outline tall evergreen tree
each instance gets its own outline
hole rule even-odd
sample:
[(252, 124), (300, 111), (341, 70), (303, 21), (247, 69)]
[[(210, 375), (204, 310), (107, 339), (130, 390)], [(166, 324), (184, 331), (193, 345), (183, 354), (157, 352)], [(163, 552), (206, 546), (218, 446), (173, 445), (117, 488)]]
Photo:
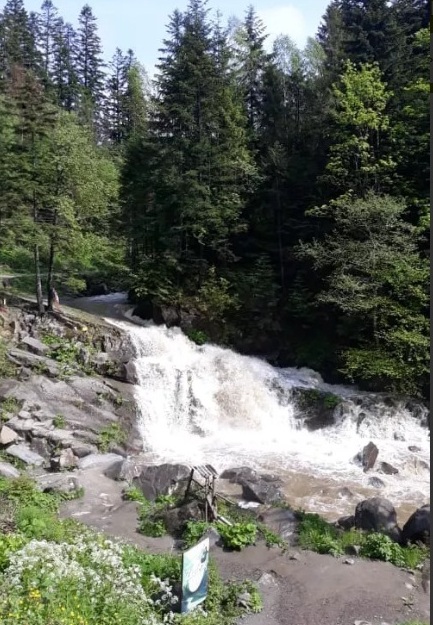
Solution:
[(13, 65), (18, 65), (23, 67), (28, 70), (32, 70), (36, 72), (40, 71), (40, 63), (41, 59), (36, 46), (35, 33), (32, 27), (29, 16), (24, 6), (23, 0), (7, 0), (1, 18), (1, 26), (0, 30), (1, 42), (0, 48), (1, 52), (0, 67), (1, 76), (0, 77), (3, 81), (10, 77)]
[(72, 111), (77, 110), (79, 99), (79, 83), (77, 70), (75, 62), (77, 51), (77, 37), (72, 25), (59, 20), (57, 24), (53, 39), (53, 58), (52, 77), (53, 87), (55, 90), (57, 104), (61, 107), (68, 111)]
[(90, 6), (87, 3), (80, 12), (75, 62), (77, 74), (81, 88), (80, 117), (87, 123), (94, 126), (95, 131), (100, 124), (100, 112), (99, 107), (101, 103), (104, 84), (104, 79), (101, 42), (98, 34), (97, 21)]

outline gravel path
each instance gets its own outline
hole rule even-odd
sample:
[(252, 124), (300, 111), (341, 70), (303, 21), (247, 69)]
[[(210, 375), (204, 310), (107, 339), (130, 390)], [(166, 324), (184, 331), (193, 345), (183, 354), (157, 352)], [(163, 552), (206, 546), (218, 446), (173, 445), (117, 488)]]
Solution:
[[(224, 579), (251, 579), (259, 583), (264, 601), (264, 609), (260, 614), (247, 616), (239, 622), (243, 625), (348, 625), (385, 624), (394, 625), (418, 619), (427, 624), (430, 620), (430, 595), (423, 591), (418, 578), (387, 563), (354, 559), (354, 564), (345, 564), (344, 559), (291, 549), (287, 554), (276, 548), (268, 549), (264, 544), (246, 549), (239, 553), (225, 552), (219, 548), (213, 548), (213, 555)], [(63, 506), (62, 515), (71, 517), (114, 536), (120, 537), (152, 552), (171, 552), (174, 548), (174, 541), (168, 536), (155, 540), (136, 533), (137, 517), (136, 504), (121, 500), (122, 485), (104, 477), (100, 471), (95, 469), (76, 475), (86, 490), (83, 499), (68, 502)]]

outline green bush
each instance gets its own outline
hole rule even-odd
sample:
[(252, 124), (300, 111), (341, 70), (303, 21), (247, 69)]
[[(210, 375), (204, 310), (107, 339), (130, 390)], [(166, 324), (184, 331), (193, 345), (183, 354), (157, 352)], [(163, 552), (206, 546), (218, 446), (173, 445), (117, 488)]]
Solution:
[(100, 431), (99, 436), (99, 441), (98, 445), (100, 450), (104, 452), (108, 451), (112, 445), (118, 445), (123, 444), (126, 440), (126, 435), (119, 423), (112, 423)]
[(230, 526), (221, 523), (217, 523), (216, 526), (221, 536), (224, 546), (236, 550), (240, 550), (249, 545), (255, 544), (257, 536), (257, 526), (255, 523), (236, 523)]

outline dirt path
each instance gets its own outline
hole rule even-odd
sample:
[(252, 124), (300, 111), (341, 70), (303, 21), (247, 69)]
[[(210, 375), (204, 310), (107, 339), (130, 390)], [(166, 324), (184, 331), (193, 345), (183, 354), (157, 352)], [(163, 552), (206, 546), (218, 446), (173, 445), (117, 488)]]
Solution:
[[(263, 545), (246, 548), (242, 553), (225, 552), (217, 547), (213, 548), (213, 555), (225, 579), (251, 579), (258, 582), (264, 599), (264, 609), (260, 614), (248, 616), (240, 621), (244, 625), (354, 625), (356, 621), (380, 625), (384, 623), (392, 625), (418, 619), (426, 623), (430, 621), (429, 597), (410, 574), (386, 563), (356, 559), (352, 565), (344, 563), (345, 558), (335, 558), (292, 549), (285, 553), (276, 548), (269, 549)], [(137, 519), (136, 504), (122, 501), (121, 494), (123, 485), (106, 478), (98, 469), (76, 474), (86, 491), (83, 499), (67, 502), (61, 513), (155, 553), (175, 550), (175, 541), (169, 537), (154, 539), (139, 535), (136, 531)]]

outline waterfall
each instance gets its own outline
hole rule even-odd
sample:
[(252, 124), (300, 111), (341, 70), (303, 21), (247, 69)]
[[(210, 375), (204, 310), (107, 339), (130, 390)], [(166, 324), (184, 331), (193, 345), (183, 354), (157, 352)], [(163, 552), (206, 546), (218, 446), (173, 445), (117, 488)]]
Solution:
[[(243, 465), (289, 477), (303, 475), (329, 483), (359, 487), (365, 493), (378, 494), (370, 489), (368, 480), (377, 473), (364, 474), (355, 457), (371, 439), (379, 448), (379, 461), (389, 462), (399, 470), (399, 475), (379, 475), (385, 486), (379, 493), (396, 501), (410, 501), (417, 505), (425, 502), (429, 495), (429, 435), (426, 427), (427, 409), (418, 407), (416, 411), (406, 402), (389, 402), (379, 394), (363, 393), (352, 387), (325, 384), (319, 374), (308, 369), (276, 368), (259, 359), (238, 354), (231, 350), (208, 344), (200, 346), (194, 344), (178, 329), (141, 322), (142, 327), (125, 322), (115, 322), (129, 334), (136, 351), (135, 367), (138, 382), (135, 393), (139, 414), (139, 426), (147, 458), (153, 462), (212, 463), (217, 470)], [(310, 432), (305, 425), (302, 413), (293, 398), (293, 390), (300, 388), (330, 392), (341, 397), (341, 402), (335, 410), (335, 423), (329, 427)], [(416, 446), (419, 450), (411, 452), (408, 446)]]

